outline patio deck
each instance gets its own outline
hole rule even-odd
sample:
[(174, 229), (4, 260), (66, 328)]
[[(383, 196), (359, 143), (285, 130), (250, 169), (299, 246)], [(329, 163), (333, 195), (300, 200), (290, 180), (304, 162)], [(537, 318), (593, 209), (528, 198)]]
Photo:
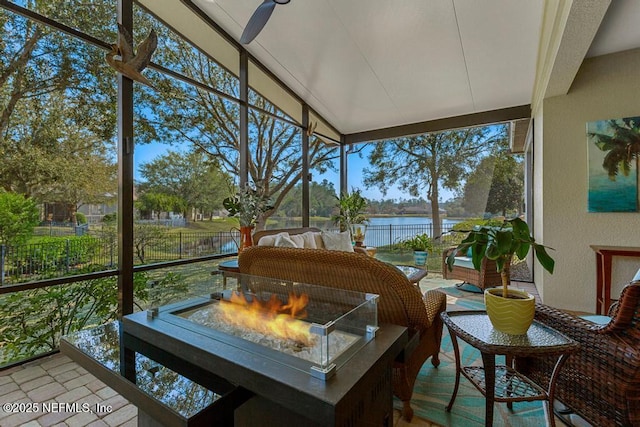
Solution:
[[(0, 404), (4, 405), (0, 412), (0, 425), (7, 427), (67, 426), (72, 427), (137, 427), (137, 408), (83, 368), (64, 355), (56, 354), (0, 372)], [(90, 411), (85, 412), (74, 410), (67, 412), (64, 407), (59, 407), (54, 410), (43, 410), (42, 403), (55, 402), (72, 405), (88, 404)], [(396, 410), (394, 414), (394, 427), (413, 426), (431, 427), (435, 425), (415, 417), (412, 422), (408, 423), (400, 418), (400, 413)], [(29, 405), (38, 402), (40, 408), (31, 407), (32, 411), (7, 412), (4, 407), (6, 403), (22, 403)], [(526, 290), (539, 299), (534, 283), (512, 282), (512, 286)], [(421, 282), (422, 289), (431, 288), (430, 283), (428, 277)], [(100, 408), (95, 410), (98, 404)]]

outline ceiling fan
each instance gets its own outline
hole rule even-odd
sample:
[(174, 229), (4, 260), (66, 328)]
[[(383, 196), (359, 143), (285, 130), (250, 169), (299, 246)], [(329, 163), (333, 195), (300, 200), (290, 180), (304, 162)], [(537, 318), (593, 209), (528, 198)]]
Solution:
[(243, 44), (249, 44), (261, 31), (269, 19), (276, 5), (283, 5), (289, 3), (291, 0), (264, 0), (262, 4), (256, 9), (247, 24), (239, 41)]

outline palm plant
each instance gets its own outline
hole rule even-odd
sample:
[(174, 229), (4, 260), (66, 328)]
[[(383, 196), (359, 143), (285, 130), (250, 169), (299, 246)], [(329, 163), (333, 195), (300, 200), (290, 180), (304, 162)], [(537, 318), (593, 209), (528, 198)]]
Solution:
[(334, 224), (339, 226), (341, 231), (350, 230), (352, 224), (364, 224), (368, 223), (368, 219), (365, 213), (368, 203), (366, 199), (361, 195), (361, 191), (358, 189), (352, 189), (351, 193), (342, 193), (340, 197), (337, 197), (339, 212), (331, 217)]

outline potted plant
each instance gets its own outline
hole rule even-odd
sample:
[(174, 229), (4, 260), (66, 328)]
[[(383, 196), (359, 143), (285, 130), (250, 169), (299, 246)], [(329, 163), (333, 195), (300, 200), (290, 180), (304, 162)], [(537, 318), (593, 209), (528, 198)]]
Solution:
[(400, 244), (402, 247), (413, 251), (414, 257), (414, 262), (416, 265), (423, 266), (426, 264), (427, 257), (429, 252), (433, 250), (433, 246), (432, 239), (425, 233), (419, 234), (407, 239), (403, 240)]
[[(545, 246), (538, 244), (530, 233), (527, 223), (518, 217), (510, 220), (504, 220), (501, 226), (484, 225), (475, 227), (471, 230), (468, 230), (469, 234), (447, 258), (448, 269), (452, 269), (456, 253), (471, 250), (472, 261), (475, 269), (480, 270), (481, 264), (484, 257), (495, 261), (497, 270), (501, 274), (502, 288), (485, 290), (485, 303), (488, 315), (493, 325), (496, 329), (509, 334), (525, 334), (532, 322), (535, 311), (535, 299), (526, 292), (509, 289), (510, 279), (510, 267), (513, 256), (517, 255), (519, 259), (524, 259), (532, 247), (536, 258), (543, 268), (553, 274), (555, 262), (548, 254)], [(518, 314), (522, 315), (522, 319), (516, 318)], [(517, 308), (508, 308), (515, 304)]]
[(337, 199), (338, 213), (331, 218), (335, 225), (339, 225), (340, 231), (345, 231), (349, 230), (351, 232), (352, 240), (358, 246), (362, 246), (365, 238), (366, 226), (368, 219), (365, 213), (368, 204), (366, 199), (361, 194), (360, 189), (352, 189), (351, 193), (342, 193)]
[(238, 246), (239, 252), (247, 247), (252, 245), (252, 232), (255, 225), (261, 215), (273, 208), (268, 198), (264, 196), (264, 190), (259, 186), (253, 187), (248, 183), (234, 195), (228, 197), (223, 200), (223, 206), (227, 211), (229, 217), (235, 217), (239, 220), (240, 242)]

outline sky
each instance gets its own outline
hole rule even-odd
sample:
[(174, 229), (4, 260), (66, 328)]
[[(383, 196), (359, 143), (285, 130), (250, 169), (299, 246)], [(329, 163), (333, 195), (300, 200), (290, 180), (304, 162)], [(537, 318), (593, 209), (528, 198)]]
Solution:
[[(403, 199), (409, 199), (414, 198), (407, 193), (402, 191), (396, 187), (391, 187), (384, 196), (378, 187), (366, 188), (362, 181), (362, 173), (358, 172), (368, 166), (367, 154), (374, 148), (370, 146), (363, 151), (362, 159), (357, 155), (349, 155), (348, 160), (349, 182), (348, 189), (360, 189), (363, 196), (371, 200), (394, 199), (398, 200)], [(140, 174), (140, 166), (151, 161), (155, 158), (165, 154), (169, 151), (179, 151), (180, 147), (155, 142), (150, 144), (144, 144), (136, 145), (134, 151), (134, 179), (137, 181), (142, 181), (142, 177)], [(313, 173), (313, 182), (321, 182), (324, 178), (333, 183), (335, 188), (339, 190), (339, 172), (328, 171), (324, 174), (320, 175)], [(453, 197), (453, 192), (441, 190), (442, 197), (441, 200), (445, 201)], [(426, 199), (426, 195), (421, 196)]]

